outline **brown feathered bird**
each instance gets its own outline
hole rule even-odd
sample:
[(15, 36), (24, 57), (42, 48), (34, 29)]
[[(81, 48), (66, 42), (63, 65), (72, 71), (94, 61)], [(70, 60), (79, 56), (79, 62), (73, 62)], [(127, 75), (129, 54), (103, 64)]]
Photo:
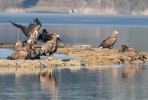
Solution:
[(137, 51), (133, 48), (130, 48), (125, 45), (121, 45), (121, 49), (123, 49), (118, 51), (120, 52), (124, 52), (126, 50), (130, 50)]
[(117, 40), (117, 36), (118, 32), (116, 31), (114, 31), (111, 36), (104, 40), (103, 41), (98, 47), (101, 48), (107, 48), (112, 49), (114, 44), (115, 44), (116, 40)]
[(25, 46), (22, 41), (18, 40), (20, 41), (17, 41), (16, 45), (20, 48), (17, 48), (17, 49), (12, 55), (7, 57), (7, 58), (12, 60), (17, 59), (39, 59), (38, 55), (37, 54), (33, 48), (32, 50), (32, 45), (31, 41), (29, 42), (28, 40), (28, 42)]
[(43, 55), (48, 56), (52, 55), (53, 57), (53, 54), (57, 51), (58, 47), (58, 40), (60, 40), (61, 41), (58, 34), (54, 33), (51, 35), (52, 39), (43, 44), (40, 50), (39, 49), (39, 53), (38, 56), (42, 56)]
[(27, 37), (30, 37), (32, 33), (34, 33), (36, 30), (39, 31), (41, 26), (42, 26), (41, 22), (36, 18), (34, 21), (34, 23), (30, 23), (28, 27), (18, 24), (14, 23), (15, 22), (10, 21), (11, 24), (18, 28), (20, 28)]
[(26, 45), (20, 40), (18, 40), (15, 45), (16, 45), (16, 50), (20, 50)]
[[(39, 36), (39, 34), (37, 30), (33, 33), (32, 33), (27, 41), (27, 42), (30, 41), (33, 43), (31, 44), (36, 44)], [(25, 41), (24, 40), (24, 42), (25, 42)]]
[[(26, 36), (30, 39), (27, 39), (30, 40), (34, 43), (36, 44), (37, 40), (43, 41), (44, 43), (50, 40), (51, 40), (51, 34), (54, 34), (51, 32), (47, 32), (46, 29), (43, 29), (42, 33), (40, 33), (40, 28), (42, 25), (40, 21), (36, 18), (34, 21), (34, 23), (30, 23), (28, 27), (18, 24), (15, 23), (11, 21), (9, 22), (13, 24), (12, 25), (16, 26), (16, 27), (21, 29), (25, 35)], [(24, 40), (24, 43), (28, 41), (26, 40), (25, 42)]]
[(126, 45), (121, 45), (122, 51), (124, 53), (127, 58), (130, 64), (132, 60), (133, 61), (137, 59), (142, 60), (140, 61), (144, 61), (142, 62), (145, 63), (145, 59), (148, 59), (146, 57), (135, 50), (135, 49), (127, 47)]
[(34, 38), (35, 44), (37, 41), (38, 37), (40, 33), (40, 28), (42, 25), (40, 21), (36, 18), (34, 21), (34, 23), (30, 23), (28, 27), (18, 24), (15, 23), (11, 21), (9, 22), (16, 27), (21, 29), (25, 35), (26, 37), (30, 38)]

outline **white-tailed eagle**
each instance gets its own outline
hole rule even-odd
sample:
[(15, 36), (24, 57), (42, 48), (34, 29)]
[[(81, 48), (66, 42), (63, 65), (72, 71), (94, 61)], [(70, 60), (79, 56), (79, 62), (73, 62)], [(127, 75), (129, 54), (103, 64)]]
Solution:
[(117, 40), (117, 36), (118, 32), (116, 31), (114, 31), (111, 36), (104, 40), (103, 41), (98, 47), (101, 48), (107, 48), (112, 49), (114, 44), (115, 44), (116, 40)]

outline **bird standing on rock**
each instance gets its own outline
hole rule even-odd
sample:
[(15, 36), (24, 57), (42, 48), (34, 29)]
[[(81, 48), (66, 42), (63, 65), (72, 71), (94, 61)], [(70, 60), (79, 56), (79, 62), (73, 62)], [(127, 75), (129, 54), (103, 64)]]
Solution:
[(38, 55), (37, 54), (33, 48), (32, 50), (32, 42), (30, 41), (29, 40), (27, 44), (23, 46), (23, 42), (21, 42), (20, 40), (15, 44), (18, 45), (19, 49), (18, 47), (17, 49), (12, 55), (7, 57), (7, 58), (12, 60), (17, 59), (39, 59)]
[(135, 49), (127, 47), (126, 45), (121, 45), (122, 51), (124, 53), (127, 58), (130, 64), (131, 62), (132, 61), (138, 59), (143, 61), (143, 63), (145, 63), (145, 59), (148, 59), (146, 57), (135, 50)]
[(117, 39), (118, 31), (114, 31), (111, 36), (104, 40), (103, 41), (98, 47), (104, 49), (102, 48), (107, 48), (112, 49), (114, 44), (115, 44), (115, 43)]
[(39, 53), (38, 56), (42, 56), (43, 55), (48, 56), (52, 55), (53, 57), (53, 54), (57, 51), (58, 47), (58, 40), (60, 40), (62, 42), (60, 39), (58, 34), (54, 33), (52, 34), (51, 35), (52, 39), (43, 44), (40, 50), (39, 49)]

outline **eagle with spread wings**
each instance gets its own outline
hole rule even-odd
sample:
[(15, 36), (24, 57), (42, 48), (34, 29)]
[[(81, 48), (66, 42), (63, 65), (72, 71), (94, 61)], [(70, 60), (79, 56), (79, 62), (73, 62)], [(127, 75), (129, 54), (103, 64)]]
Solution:
[(34, 23), (30, 23), (28, 27), (27, 27), (23, 25), (17, 24), (11, 21), (9, 21), (12, 25), (16, 27), (21, 29), (25, 36), (30, 37), (32, 33), (35, 33), (33, 32), (38, 31), (39, 33), (40, 29), (41, 25), (42, 26), (41, 22), (36, 18), (34, 21)]
[[(12, 25), (16, 27), (21, 29), (25, 36), (28, 37), (28, 40), (31, 41), (35, 44), (37, 43), (37, 40), (43, 41), (44, 43), (48, 41), (49, 40), (51, 40), (51, 36), (52, 32), (47, 32), (46, 29), (43, 29), (42, 33), (40, 33), (40, 29), (42, 25), (40, 21), (39, 21), (37, 17), (35, 20), (34, 18), (34, 22), (29, 24), (29, 26), (27, 27), (23, 25), (17, 24), (11, 21), (10, 22)], [(27, 42), (27, 40), (25, 41), (23, 42)]]

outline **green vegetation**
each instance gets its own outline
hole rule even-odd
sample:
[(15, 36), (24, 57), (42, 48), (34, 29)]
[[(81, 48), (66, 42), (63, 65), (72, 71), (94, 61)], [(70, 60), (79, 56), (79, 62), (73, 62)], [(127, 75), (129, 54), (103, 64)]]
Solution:
[(95, 13), (106, 13), (112, 10), (111, 14), (112, 13), (123, 14), (132, 14), (134, 13), (139, 14), (147, 10), (148, 8), (148, 0), (6, 0), (1, 0), (0, 7), (0, 11), (2, 12), (6, 12), (8, 8), (9, 9), (15, 8), (16, 9), (23, 9), (24, 12), (36, 12), (34, 11), (43, 12), (69, 12), (70, 9), (78, 9), (80, 14), (85, 12), (90, 13), (90, 12)]

